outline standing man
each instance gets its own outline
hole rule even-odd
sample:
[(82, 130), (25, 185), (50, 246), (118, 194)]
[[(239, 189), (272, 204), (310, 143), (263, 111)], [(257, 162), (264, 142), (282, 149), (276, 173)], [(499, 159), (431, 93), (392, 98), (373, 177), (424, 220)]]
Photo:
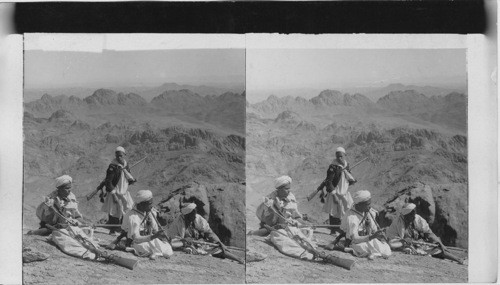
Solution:
[(370, 259), (381, 256), (381, 257), (388, 258), (391, 254), (391, 249), (385, 238), (383, 231), (379, 228), (375, 218), (377, 212), (371, 208), (371, 195), (369, 191), (365, 190), (361, 190), (356, 192), (353, 198), (354, 204), (352, 208), (348, 210), (342, 220), (341, 228), (346, 234), (346, 246), (352, 248), (354, 255), (360, 257), (367, 257)]
[[(75, 196), (71, 191), (73, 181), (71, 176), (67, 175), (63, 175), (55, 179), (56, 183), (56, 189), (43, 199), (45, 200), (37, 207), (36, 214), (40, 221), (40, 228), (37, 230), (28, 232), (28, 234), (32, 234), (43, 235), (48, 234), (51, 232), (46, 225), (49, 225), (57, 227), (67, 224), (67, 221), (60, 216), (61, 215), (75, 222), (75, 224), (83, 224), (82, 215), (78, 209), (78, 203)], [(55, 208), (58, 213), (53, 212)]]
[[(342, 217), (344, 216), (346, 212), (352, 205), (353, 201), (351, 195), (348, 191), (348, 187), (356, 182), (350, 173), (349, 164), (345, 159), (346, 153), (345, 149), (342, 147), (338, 147), (335, 154), (335, 158), (330, 165), (327, 171), (327, 177), (318, 188), (318, 191), (323, 190), (326, 186), (326, 195), (323, 195), (324, 199), (323, 212), (328, 213), (330, 225), (340, 225)], [(330, 233), (332, 234), (340, 230), (336, 228), (333, 228)]]
[(127, 233), (127, 246), (131, 246), (134, 250), (136, 255), (143, 257), (148, 257), (155, 260), (158, 256), (162, 256), (168, 258), (173, 255), (172, 248), (168, 242), (159, 238), (166, 238), (166, 233), (160, 230), (160, 225), (158, 225), (156, 217), (157, 213), (153, 206), (153, 196), (151, 190), (139, 190), (136, 196), (137, 205), (125, 214), (121, 228)]
[[(108, 224), (120, 224), (124, 214), (129, 210), (132, 209), (134, 203), (128, 190), (128, 186), (138, 181), (131, 175), (129, 167), (125, 159), (126, 153), (124, 147), (118, 146), (115, 151), (115, 159), (110, 164), (107, 170), (105, 179), (106, 195), (101, 210), (108, 214)], [(116, 232), (120, 232), (120, 227), (110, 228), (110, 234), (114, 234)]]

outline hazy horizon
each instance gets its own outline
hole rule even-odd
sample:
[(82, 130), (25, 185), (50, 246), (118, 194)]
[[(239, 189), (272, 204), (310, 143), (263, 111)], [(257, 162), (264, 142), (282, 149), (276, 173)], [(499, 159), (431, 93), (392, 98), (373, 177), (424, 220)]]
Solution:
[[(309, 90), (323, 90), (327, 89), (344, 90), (364, 88), (377, 88), (395, 84), (430, 86), (442, 88), (457, 89), (463, 88), (467, 84), (466, 49), (460, 49), (248, 49), (246, 53), (247, 68), (246, 77), (247, 98), (249, 102), (261, 101), (270, 95), (264, 97), (263, 93), (276, 92), (298, 89)], [(309, 99), (310, 95), (301, 97)]]
[(195, 85), (220, 86), (245, 85), (245, 49), (187, 49), (185, 50), (165, 50), (125, 51), (105, 50), (101, 52), (50, 51), (36, 50), (25, 50), (25, 89), (33, 89), (82, 88), (111, 87), (153, 87), (168, 83)]

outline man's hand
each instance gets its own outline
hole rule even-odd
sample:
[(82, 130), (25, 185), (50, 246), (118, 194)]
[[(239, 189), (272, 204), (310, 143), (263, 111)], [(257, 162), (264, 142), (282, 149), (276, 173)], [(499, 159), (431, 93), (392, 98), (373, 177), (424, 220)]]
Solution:
[(165, 234), (163, 230), (160, 230), (158, 231), (152, 235), (151, 236), (151, 240), (162, 237), (166, 236), (165, 235)]
[(137, 179), (132, 179), (128, 181), (129, 185), (131, 185), (137, 182)]
[(385, 240), (385, 234), (383, 230), (378, 230), (369, 237), (370, 240), (375, 239), (375, 238), (379, 240)]

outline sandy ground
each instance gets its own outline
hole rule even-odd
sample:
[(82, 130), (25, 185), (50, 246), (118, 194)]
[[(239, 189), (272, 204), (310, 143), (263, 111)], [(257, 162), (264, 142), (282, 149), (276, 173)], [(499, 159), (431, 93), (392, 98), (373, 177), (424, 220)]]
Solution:
[[(252, 252), (256, 252), (268, 255), (265, 260), (257, 262), (248, 262), (246, 268), (246, 283), (378, 283), (398, 283), (402, 282), (421, 283), (456, 283), (467, 282), (468, 276), (467, 265), (462, 265), (446, 260), (424, 256), (414, 256), (396, 252), (388, 259), (376, 259), (371, 261), (365, 258), (356, 258), (350, 254), (342, 252), (325, 250), (320, 246), (333, 242), (333, 237), (318, 229), (314, 236), (320, 248), (319, 249), (337, 256), (356, 260), (356, 264), (349, 270), (330, 264), (308, 261), (304, 261), (283, 255), (262, 237), (254, 236), (247, 236), (247, 248)], [(461, 257), (465, 257), (467, 253), (453, 252)]]
[[(23, 264), (23, 284), (106, 284), (187, 283), (245, 283), (245, 266), (233, 261), (206, 256), (191, 255), (176, 251), (170, 259), (160, 258), (153, 260), (137, 257), (130, 253), (119, 251), (112, 252), (124, 257), (133, 258), (140, 260), (137, 266), (132, 270), (111, 263), (80, 259), (67, 255), (61, 251), (44, 236), (33, 236), (23, 235), (23, 247), (28, 247), (41, 252), (47, 253), (51, 256), (46, 261), (27, 263)], [(94, 235), (100, 240), (100, 244), (108, 244), (114, 237), (107, 234), (107, 230), (97, 229)], [(231, 252), (243, 258), (243, 252)]]

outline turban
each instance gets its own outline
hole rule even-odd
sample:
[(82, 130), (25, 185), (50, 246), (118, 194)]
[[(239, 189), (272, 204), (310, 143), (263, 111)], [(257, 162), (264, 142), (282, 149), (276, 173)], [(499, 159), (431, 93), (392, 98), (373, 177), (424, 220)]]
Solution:
[(153, 198), (152, 192), (149, 190), (141, 190), (137, 192), (136, 197), (136, 202), (137, 204), (142, 202), (147, 201)]
[(194, 203), (190, 203), (181, 208), (181, 213), (184, 215), (186, 215), (190, 213), (196, 208), (196, 204)]
[(371, 194), (370, 193), (368, 190), (360, 190), (355, 193), (353, 197), (354, 204), (356, 204), (367, 201), (371, 198)]
[(401, 210), (401, 213), (404, 215), (406, 215), (410, 213), (414, 210), (415, 210), (416, 206), (416, 205), (412, 203), (410, 203), (406, 204)]
[(67, 184), (72, 183), (72, 177), (71, 177), (68, 175), (64, 175), (55, 179), (56, 181), (56, 187), (59, 188), (59, 187)]
[(121, 152), (125, 154), (126, 153), (124, 148), (122, 146), (118, 146), (115, 151), (116, 152)]
[(290, 177), (285, 175), (285, 176), (278, 177), (275, 181), (275, 188), (278, 188), (282, 186), (287, 184), (291, 184), (292, 180)]
[(345, 154), (346, 152), (344, 148), (342, 147), (338, 147), (336, 150), (336, 152), (341, 152)]

